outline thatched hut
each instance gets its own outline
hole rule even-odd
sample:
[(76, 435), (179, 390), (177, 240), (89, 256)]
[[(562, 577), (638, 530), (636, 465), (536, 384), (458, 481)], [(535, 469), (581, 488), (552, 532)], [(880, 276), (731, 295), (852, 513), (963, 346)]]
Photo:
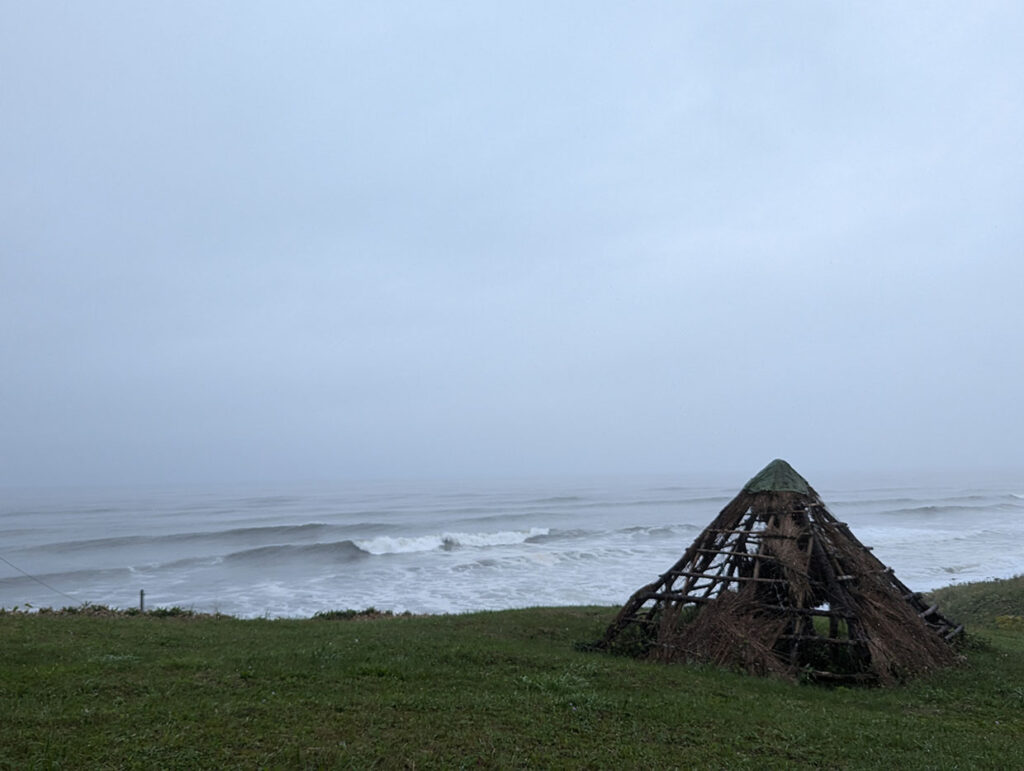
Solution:
[(786, 461), (776, 459), (750, 480), (668, 571), (630, 597), (597, 647), (666, 661), (691, 660), (739, 667), (751, 672), (826, 681), (847, 681), (886, 684), (953, 663), (956, 657), (949, 643), (963, 631), (911, 591), (854, 536), (846, 524), (834, 519), (814, 489)]

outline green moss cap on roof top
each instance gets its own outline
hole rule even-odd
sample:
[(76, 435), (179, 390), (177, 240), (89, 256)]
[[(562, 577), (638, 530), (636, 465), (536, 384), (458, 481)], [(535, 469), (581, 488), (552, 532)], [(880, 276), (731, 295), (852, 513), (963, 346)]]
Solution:
[(811, 489), (807, 481), (784, 460), (780, 459), (775, 459), (751, 479), (747, 483), (744, 487), (744, 491), (752, 493), (761, 492), (772, 492), (787, 491), (810, 495)]

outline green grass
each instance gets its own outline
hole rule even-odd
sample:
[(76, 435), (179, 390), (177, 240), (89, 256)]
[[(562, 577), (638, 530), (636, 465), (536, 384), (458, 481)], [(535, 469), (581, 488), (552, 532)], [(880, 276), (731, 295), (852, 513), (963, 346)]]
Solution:
[(574, 643), (597, 638), (616, 610), (612, 608), (556, 608), (425, 617), (340, 612), (306, 620), (251, 620), (198, 616), (186, 611), (116, 615), (97, 610), (67, 614), (0, 613), (0, 768), (456, 768), (460, 767), (723, 768), (1024, 768), (1024, 629), (999, 618), (1017, 616), (1024, 607), (1023, 583), (996, 582), (943, 590), (948, 607), (967, 596), (972, 607), (985, 607), (993, 592), (1016, 604), (973, 615), (963, 665), (895, 689), (821, 688), (700, 667), (670, 666), (574, 650)]
[(949, 586), (931, 593), (932, 600), (939, 603), (942, 612), (962, 623), (969, 625), (992, 625), (998, 617), (1020, 617), (1024, 612), (1024, 575), (1011, 578)]

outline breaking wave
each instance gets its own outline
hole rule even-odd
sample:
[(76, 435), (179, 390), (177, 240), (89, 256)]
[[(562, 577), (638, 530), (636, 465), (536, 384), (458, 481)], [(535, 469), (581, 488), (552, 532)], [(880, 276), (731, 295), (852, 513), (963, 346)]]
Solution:
[(361, 539), (353, 542), (359, 549), (369, 554), (379, 555), (432, 551), (437, 549), (450, 550), (462, 547), (480, 547), (513, 545), (523, 543), (534, 537), (546, 535), (551, 531), (547, 528), (534, 527), (529, 530), (511, 531), (502, 531), (490, 533), (447, 533), (408, 537), (388, 536), (380, 536), (369, 539)]

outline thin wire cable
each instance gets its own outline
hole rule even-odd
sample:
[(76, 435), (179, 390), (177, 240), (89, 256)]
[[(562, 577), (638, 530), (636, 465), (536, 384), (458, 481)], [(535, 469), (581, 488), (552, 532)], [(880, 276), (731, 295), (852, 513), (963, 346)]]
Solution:
[(2, 555), (0, 555), (0, 560), (15, 570), (27, 577), (37, 582), (48, 589), (73, 601), (77, 604), (80, 602), (78, 599), (52, 586), (41, 579), (30, 574), (11, 562)]

